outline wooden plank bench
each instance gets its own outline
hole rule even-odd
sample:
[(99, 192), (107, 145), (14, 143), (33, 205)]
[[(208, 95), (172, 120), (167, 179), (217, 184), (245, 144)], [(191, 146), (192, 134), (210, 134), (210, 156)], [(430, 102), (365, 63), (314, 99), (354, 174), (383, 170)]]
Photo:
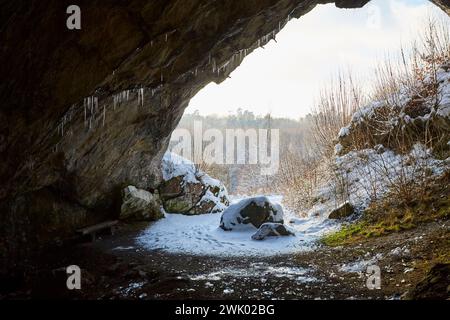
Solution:
[(97, 233), (103, 232), (112, 235), (114, 234), (114, 227), (118, 224), (118, 220), (114, 220), (110, 221), (107, 221), (94, 225), (79, 229), (76, 232), (82, 236), (90, 236), (93, 243), (96, 239)]

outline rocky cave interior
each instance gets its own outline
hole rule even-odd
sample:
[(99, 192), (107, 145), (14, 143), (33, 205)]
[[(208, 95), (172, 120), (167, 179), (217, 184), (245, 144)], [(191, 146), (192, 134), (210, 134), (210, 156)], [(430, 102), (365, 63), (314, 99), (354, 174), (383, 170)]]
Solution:
[[(130, 184), (149, 190), (157, 188), (161, 180), (159, 167), (170, 137), (191, 98), (210, 81), (219, 83), (225, 80), (247, 54), (272, 39), (291, 18), (300, 18), (319, 4), (332, 3), (341, 8), (356, 8), (364, 6), (370, 0), (254, 0), (242, 1), (174, 0), (78, 1), (82, 11), (82, 30), (68, 30), (65, 26), (65, 10), (70, 3), (64, 0), (34, 1), (5, 1), (0, 12), (1, 74), (0, 96), (2, 101), (0, 112), (0, 219), (0, 271), (5, 272), (21, 266), (47, 244), (70, 235), (77, 228), (102, 221), (117, 215), (121, 189)], [(434, 0), (436, 4), (450, 15), (450, 0)]]

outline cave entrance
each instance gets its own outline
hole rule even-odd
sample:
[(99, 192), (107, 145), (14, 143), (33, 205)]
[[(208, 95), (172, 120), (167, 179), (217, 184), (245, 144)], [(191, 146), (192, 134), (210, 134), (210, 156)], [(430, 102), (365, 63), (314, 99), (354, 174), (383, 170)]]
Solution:
[[(277, 34), (276, 38), (246, 57), (240, 66), (221, 84), (210, 83), (192, 99), (178, 127), (172, 136), (171, 149), (197, 163), (198, 167), (224, 182), (231, 194), (286, 194), (291, 187), (286, 185), (288, 180), (300, 180), (295, 182), (303, 184), (305, 195), (310, 195), (320, 179), (317, 164), (321, 150), (313, 136), (314, 114), (320, 113), (319, 106), (323, 95), (337, 86), (346, 86), (345, 98), (349, 104), (361, 104), (360, 97), (352, 97), (371, 90), (374, 71), (379, 63), (392, 53), (396, 54), (404, 46), (414, 41), (430, 17), (449, 18), (429, 1), (374, 0), (362, 8), (341, 10), (332, 4), (320, 5), (299, 19), (293, 19)], [(348, 105), (341, 116), (347, 121), (356, 106)], [(257, 149), (265, 146), (265, 150)]]

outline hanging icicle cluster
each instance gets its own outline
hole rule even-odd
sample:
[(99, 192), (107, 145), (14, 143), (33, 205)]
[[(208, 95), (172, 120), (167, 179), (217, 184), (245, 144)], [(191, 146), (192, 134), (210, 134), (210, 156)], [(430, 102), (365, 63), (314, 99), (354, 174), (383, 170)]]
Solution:
[(121, 92), (113, 95), (113, 109), (115, 110), (117, 106), (123, 102), (128, 101), (129, 101), (130, 91), (131, 90), (125, 90)]
[[(253, 48), (263, 47), (272, 40), (276, 40), (276, 34), (292, 19), (290, 14), (284, 19), (278, 23), (278, 31), (275, 29), (260, 38), (248, 48), (242, 49), (236, 52), (226, 61), (222, 64), (218, 66), (216, 59), (209, 52), (208, 63), (211, 67), (212, 72), (220, 76), (221, 73), (227, 73), (228, 69), (241, 63), (248, 54)], [(102, 125), (105, 126), (107, 109), (106, 103), (103, 103), (101, 110), (99, 110), (99, 101), (97, 96), (91, 96), (83, 99), (84, 115), (84, 126), (90, 130), (95, 126), (96, 121), (100, 121), (101, 116)], [(116, 110), (116, 107), (130, 100), (130, 93), (137, 93), (137, 102), (138, 106), (144, 106), (145, 87), (131, 90), (125, 90), (113, 95), (113, 109)], [(63, 137), (67, 131), (68, 124), (71, 122), (75, 111), (77, 111), (76, 105), (72, 105), (68, 112), (63, 116), (59, 122), (56, 130), (58, 135)], [(156, 87), (149, 89), (152, 97), (163, 88), (164, 75), (161, 70), (160, 77), (160, 84)], [(177, 30), (174, 30), (163, 35), (165, 42), (168, 42), (168, 37)], [(197, 67), (189, 73), (197, 76), (199, 71)], [(59, 141), (54, 147), (54, 151), (58, 151)], [(152, 40), (150, 44), (153, 48), (154, 41)], [(137, 47), (136, 52), (142, 49)], [(113, 75), (117, 72), (114, 69)]]
[(142, 88), (138, 89), (137, 94), (137, 98), (138, 106), (143, 106), (144, 104), (144, 87), (140, 87)]
[[(213, 73), (217, 73), (218, 76), (222, 72), (226, 72), (228, 67), (235, 64), (237, 62), (240, 64), (243, 60), (253, 48), (263, 47), (272, 40), (276, 40), (277, 29), (275, 29), (260, 38), (248, 48), (244, 48), (233, 54), (231, 58), (224, 63), (218, 67), (215, 59), (209, 54), (208, 62), (211, 66)], [(279, 22), (278, 27), (278, 32), (289, 22), (291, 18), (290, 14), (281, 22)], [(192, 72), (197, 77), (197, 69)]]
[(93, 127), (95, 119), (95, 116), (98, 112), (98, 97), (92, 96), (84, 99), (84, 104), (83, 102), (84, 108), (84, 122), (86, 128), (87, 126), (89, 130)]
[[(83, 99), (82, 104), (74, 104), (60, 119), (55, 130), (55, 134), (60, 137), (64, 137), (67, 132), (71, 132), (68, 128), (73, 119), (78, 115), (84, 120), (84, 126), (89, 131), (99, 125), (101, 120), (102, 127), (106, 125), (107, 109), (109, 105), (108, 101), (103, 101), (100, 105), (98, 96), (93, 95)], [(160, 91), (163, 89), (164, 85), (162, 83), (152, 88), (146, 88), (142, 86), (139, 88), (128, 90), (124, 90), (118, 93), (112, 95), (112, 106), (114, 110), (123, 103), (130, 101), (132, 95), (136, 94), (137, 102), (138, 106), (144, 106), (145, 90), (151, 90), (151, 96), (154, 97)], [(52, 148), (53, 152), (59, 152), (62, 141), (59, 138)]]
[(63, 137), (65, 133), (67, 130), (68, 125), (72, 120), (73, 115), (75, 107), (77, 106), (73, 105), (72, 105), (70, 109), (66, 112), (60, 120), (57, 127), (57, 134)]

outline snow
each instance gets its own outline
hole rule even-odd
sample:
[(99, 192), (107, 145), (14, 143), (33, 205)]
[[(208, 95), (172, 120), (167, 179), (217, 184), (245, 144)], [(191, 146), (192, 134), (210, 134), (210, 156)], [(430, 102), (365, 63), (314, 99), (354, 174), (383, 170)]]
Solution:
[[(271, 238), (262, 242), (250, 239), (256, 228), (247, 228), (231, 231), (225, 231), (219, 228), (221, 213), (188, 216), (168, 213), (165, 218), (152, 224), (136, 239), (138, 244), (148, 250), (162, 250), (166, 252), (177, 254), (189, 254), (203, 256), (273, 256), (311, 250), (315, 247), (317, 241), (325, 232), (337, 229), (338, 223), (320, 218), (296, 219), (296, 223), (289, 227), (295, 232), (295, 236)], [(286, 211), (285, 216), (286, 222), (295, 217), (293, 213)], [(275, 201), (281, 197), (275, 196), (268, 196), (269, 200)], [(238, 198), (233, 201), (238, 202), (242, 198)]]
[[(252, 239), (257, 240), (262, 240), (268, 237), (277, 236), (286, 236), (293, 235), (294, 231), (289, 227), (279, 223), (263, 223), (259, 228), (256, 232), (256, 233), (252, 235)], [(282, 231), (283, 229), (283, 233), (278, 233), (280, 227)]]
[[(377, 101), (373, 101), (356, 112), (355, 112), (349, 125), (341, 129), (337, 138), (343, 138), (351, 133), (352, 129), (365, 121), (370, 122), (376, 113), (377, 109), (387, 106), (391, 108), (391, 114), (389, 119), (385, 121), (386, 128), (397, 126), (400, 122), (409, 123), (416, 119), (425, 122), (432, 120), (433, 117), (438, 116), (446, 118), (450, 118), (450, 71), (446, 71), (447, 68), (442, 67), (437, 70), (435, 79), (429, 76), (422, 81), (417, 82), (415, 90), (404, 86), (398, 93), (393, 94), (385, 100)], [(416, 92), (430, 85), (434, 85), (437, 82), (437, 95), (432, 94), (423, 98), (423, 105), (429, 108), (429, 113), (413, 118), (405, 113), (405, 109), (411, 101)]]
[(152, 201), (152, 194), (145, 190), (135, 188), (137, 187), (132, 186), (128, 186), (126, 189), (126, 193), (127, 191), (132, 197), (144, 200), (144, 201), (148, 202)]
[(382, 254), (378, 254), (373, 257), (368, 259), (359, 259), (356, 261), (346, 264), (341, 265), (340, 269), (339, 270), (343, 272), (354, 273), (358, 273), (365, 272), (368, 266), (373, 265), (375, 265), (378, 261), (382, 259)]
[(232, 289), (226, 288), (228, 289), (224, 289), (223, 292), (225, 294), (230, 294), (234, 293), (234, 290)]
[[(439, 176), (449, 169), (449, 164), (444, 160), (434, 159), (429, 150), (426, 149), (424, 145), (418, 143), (414, 145), (410, 153), (405, 155), (399, 155), (390, 150), (378, 145), (372, 149), (365, 149), (356, 151), (352, 151), (335, 159), (336, 167), (336, 174), (343, 178), (343, 181), (331, 181), (317, 192), (319, 197), (324, 200), (314, 205), (307, 213), (308, 216), (326, 216), (343, 202), (343, 200), (348, 201), (355, 207), (358, 212), (363, 210), (373, 201), (381, 198), (389, 191), (390, 187), (401, 181), (401, 183), (406, 183), (422, 179), (425, 172), (433, 176)], [(343, 185), (344, 185), (345, 192), (341, 196)], [(347, 199), (340, 199), (343, 197)]]
[(119, 246), (112, 249), (113, 250), (124, 251), (129, 250), (133, 250), (136, 248), (133, 246)]
[(347, 136), (350, 132), (350, 128), (348, 127), (344, 127), (342, 128), (341, 128), (338, 135), (339, 137), (343, 137)]
[(171, 152), (166, 152), (164, 156), (163, 155), (161, 170), (162, 168), (163, 179), (166, 181), (170, 180), (176, 177), (183, 177), (182, 182), (181, 182), (184, 187), (187, 183), (192, 184), (197, 184), (201, 183), (204, 188), (205, 193), (196, 205), (199, 205), (206, 202), (215, 204), (211, 211), (212, 212), (221, 212), (226, 209), (225, 203), (228, 199), (228, 192), (225, 186), (218, 180), (211, 177), (207, 174), (199, 169), (189, 160)]
[(251, 197), (242, 199), (242, 200), (231, 205), (223, 212), (222, 223), (225, 228), (229, 230), (246, 229), (251, 228), (255, 231), (254, 226), (250, 224), (246, 224), (239, 222), (245, 219), (240, 216), (240, 211), (252, 203), (259, 207), (264, 207), (267, 202), (271, 208), (272, 214), (272, 221), (277, 222), (281, 222), (283, 219), (283, 210), (280, 204), (276, 202), (272, 202), (268, 197), (264, 196), (259, 196), (255, 197)]
[(218, 281), (228, 277), (240, 279), (246, 279), (255, 278), (259, 279), (276, 278), (286, 278), (300, 283), (315, 282), (320, 281), (316, 278), (309, 275), (314, 269), (280, 265), (274, 265), (273, 263), (255, 262), (244, 268), (238, 267), (227, 267), (223, 268), (219, 271), (188, 275), (189, 279), (195, 281)]
[(408, 255), (410, 254), (410, 250), (405, 246), (401, 247), (397, 247), (392, 250), (391, 250), (390, 254), (396, 256), (401, 256)]
[(184, 176), (184, 182), (193, 183), (199, 183), (196, 177), (197, 170), (194, 164), (190, 161), (172, 152), (168, 152), (164, 154), (162, 161), (162, 166), (163, 180), (167, 181), (175, 177)]

